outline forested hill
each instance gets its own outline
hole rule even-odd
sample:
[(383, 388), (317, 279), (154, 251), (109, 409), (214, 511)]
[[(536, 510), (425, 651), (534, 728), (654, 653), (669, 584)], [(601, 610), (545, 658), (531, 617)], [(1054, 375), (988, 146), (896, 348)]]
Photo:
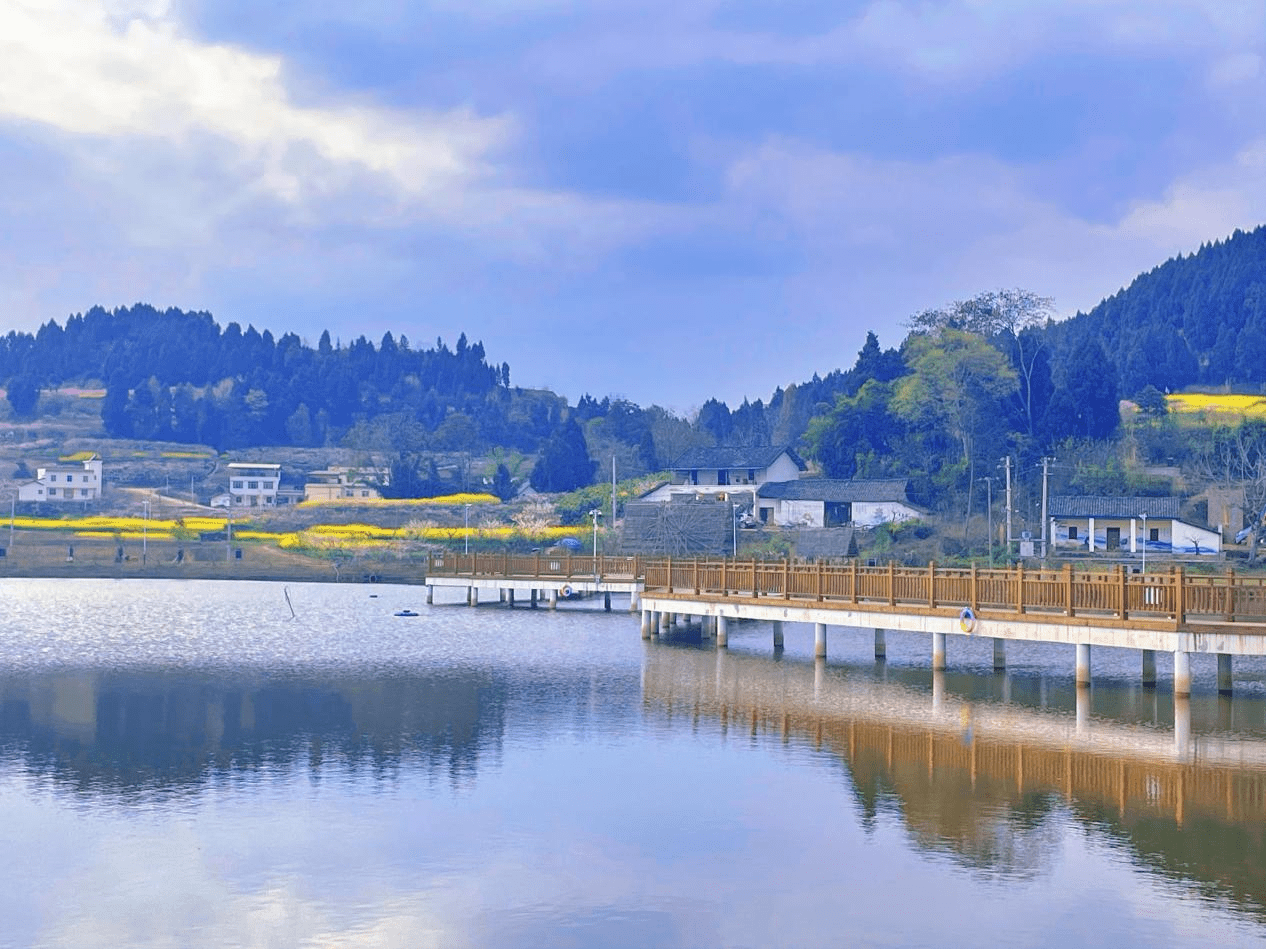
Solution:
[(64, 327), (51, 320), (34, 334), (11, 332), (0, 341), (0, 379), (6, 380), (15, 410), (34, 406), (40, 388), (98, 379), (107, 386), (102, 419), (109, 435), (212, 444), (222, 449), (264, 444), (320, 445), (359, 421), (391, 413), (434, 432), (450, 426), (454, 440), (475, 439), (532, 449), (559, 424), (559, 410), (542, 401), (525, 407), (512, 398), (508, 364), (489, 365), (482, 343), (469, 344), (463, 334), (453, 350), (439, 340), (433, 348), (417, 349), (387, 332), (377, 346), (362, 337), (345, 346), (336, 346), (325, 331), (315, 349), (290, 332), (275, 340), (271, 333), (230, 323), (222, 329), (209, 314), (156, 309), (142, 304), (110, 311), (99, 308), (68, 318)]
[(1198, 386), (1258, 387), (1266, 381), (1266, 226), (1247, 232), (1237, 231), (1229, 238), (1202, 246), (1197, 252), (1170, 260), (1135, 279), (1128, 287), (1086, 312), (1052, 328), (1063, 349), (1072, 349), (1078, 339), (1095, 338), (1116, 363), (1122, 396), (1131, 397), (1150, 385), (1162, 391)]

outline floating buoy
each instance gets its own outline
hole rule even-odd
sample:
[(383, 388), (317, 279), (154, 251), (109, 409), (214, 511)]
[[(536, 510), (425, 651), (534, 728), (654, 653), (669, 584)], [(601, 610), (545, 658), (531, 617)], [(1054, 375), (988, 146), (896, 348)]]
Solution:
[(573, 594), (573, 588), (569, 585), (564, 585), (560, 591), (561, 596), (565, 598), (570, 598)]
[(960, 614), (959, 626), (962, 632), (969, 634), (973, 632), (976, 626), (976, 616), (970, 607), (964, 607)]

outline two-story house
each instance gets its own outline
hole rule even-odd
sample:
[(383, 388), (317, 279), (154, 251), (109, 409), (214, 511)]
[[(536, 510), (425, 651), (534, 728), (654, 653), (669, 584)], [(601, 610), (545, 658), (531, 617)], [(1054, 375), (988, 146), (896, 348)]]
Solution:
[(87, 458), (38, 468), (35, 479), (19, 485), (17, 500), (23, 502), (30, 501), (60, 503), (96, 501), (100, 498), (103, 486), (103, 465), (99, 456), (94, 454)]
[(789, 447), (765, 446), (720, 446), (688, 450), (671, 465), (672, 481), (643, 496), (645, 501), (663, 501), (694, 496), (734, 496), (754, 504), (757, 490), (765, 483), (797, 480), (806, 468), (805, 462)]

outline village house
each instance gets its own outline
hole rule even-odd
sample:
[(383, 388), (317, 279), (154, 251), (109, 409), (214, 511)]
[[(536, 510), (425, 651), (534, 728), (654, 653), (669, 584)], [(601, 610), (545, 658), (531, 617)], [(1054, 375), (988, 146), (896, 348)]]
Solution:
[(338, 466), (310, 472), (304, 486), (303, 493), (305, 501), (331, 501), (349, 499), (366, 499), (377, 498), (381, 496), (377, 486), (356, 469)]
[(94, 454), (85, 459), (65, 462), (38, 468), (35, 479), (18, 485), (17, 500), (21, 502), (49, 502), (53, 503), (90, 502), (100, 499), (103, 486), (103, 465), (99, 456)]
[(909, 483), (904, 479), (860, 480), (807, 478), (790, 481), (765, 483), (758, 490), (758, 517), (763, 522), (795, 527), (824, 528), (841, 526), (874, 527), (884, 523), (900, 522), (921, 516), (921, 512), (911, 504), (907, 496)]
[(795, 481), (807, 467), (804, 461), (789, 447), (757, 446), (718, 447), (689, 449), (671, 465), (672, 481), (660, 486), (643, 497), (644, 501), (665, 501), (690, 497), (710, 496), (724, 498), (741, 498), (749, 505), (754, 503), (757, 489), (768, 482)]
[(1056, 496), (1051, 498), (1049, 512), (1053, 549), (1058, 553), (1114, 553), (1216, 556), (1222, 553), (1222, 536), (1220, 532), (1185, 521), (1179, 517), (1180, 499), (1173, 497), (1090, 497)]

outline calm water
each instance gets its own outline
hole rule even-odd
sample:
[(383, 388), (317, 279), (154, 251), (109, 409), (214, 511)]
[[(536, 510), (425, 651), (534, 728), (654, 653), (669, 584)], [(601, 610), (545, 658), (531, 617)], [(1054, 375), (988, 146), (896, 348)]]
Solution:
[(1213, 660), (1193, 662), (1198, 693), (1176, 718), (1162, 657), (1158, 690), (1138, 687), (1138, 653), (1095, 651), (1095, 686), (1078, 709), (1070, 648), (1010, 646), (1008, 675), (993, 675), (988, 643), (950, 638), (950, 674), (932, 676), (927, 637), (888, 634), (889, 662), (876, 667), (868, 634), (832, 630), (828, 662), (812, 661), (812, 627), (788, 626), (786, 651), (774, 655), (768, 625), (738, 624), (724, 653), (684, 638), (642, 643), (634, 617), (569, 604), (558, 612), (425, 605), (422, 588), (213, 582), (7, 581), (0, 583), (0, 880), (0, 944), (7, 946), (637, 947), (784, 946), (1266, 946), (1266, 664), (1237, 663), (1234, 701), (1212, 695)]

